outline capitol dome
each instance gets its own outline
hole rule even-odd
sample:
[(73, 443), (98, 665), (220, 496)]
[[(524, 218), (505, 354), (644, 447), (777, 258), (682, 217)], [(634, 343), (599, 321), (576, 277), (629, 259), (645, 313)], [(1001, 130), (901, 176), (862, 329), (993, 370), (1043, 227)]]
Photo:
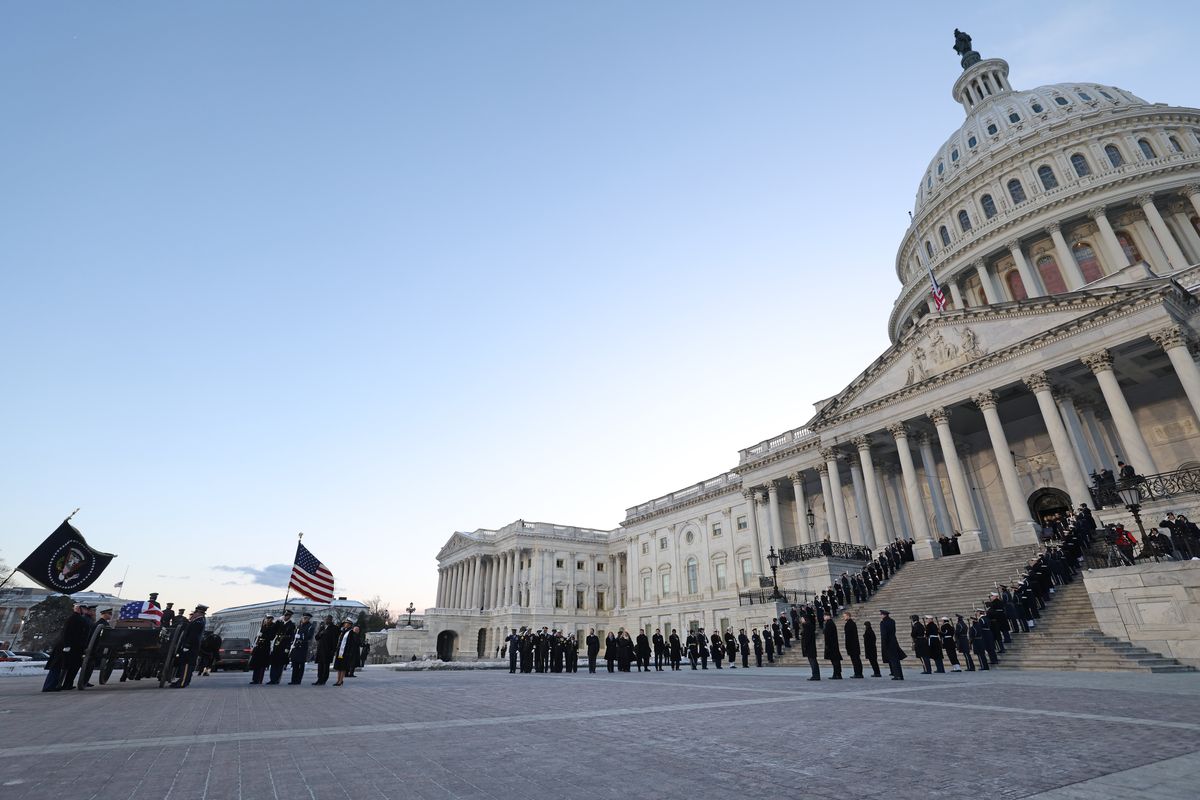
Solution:
[(896, 272), (903, 286), (888, 325), (893, 342), (933, 310), (928, 273), (932, 270), (948, 296), (950, 309), (976, 307), (1076, 291), (1134, 263), (1145, 262), (1160, 275), (1200, 262), (1200, 205), (1195, 198), (1200, 178), (1200, 110), (1151, 103), (1119, 87), (1091, 82), (1053, 84), (1019, 91), (1009, 83), (1009, 64), (1000, 58), (980, 59), (973, 51), (951, 91), (968, 116), (961, 127), (939, 148), (920, 179), (910, 226), (897, 253)]

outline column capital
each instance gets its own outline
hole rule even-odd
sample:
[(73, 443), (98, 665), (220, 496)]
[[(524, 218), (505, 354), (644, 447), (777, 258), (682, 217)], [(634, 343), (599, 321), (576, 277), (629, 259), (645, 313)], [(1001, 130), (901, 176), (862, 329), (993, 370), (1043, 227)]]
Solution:
[(1094, 220), (1097, 220), (1101, 218), (1106, 218), (1106, 205), (1098, 205), (1088, 209), (1087, 213), (1088, 217)]
[(982, 272), (986, 270), (986, 266), (984, 258), (978, 258), (971, 262), (971, 266), (975, 268), (977, 271)]
[(1153, 204), (1154, 200), (1154, 194), (1150, 192), (1146, 192), (1136, 195), (1135, 200), (1139, 206), (1144, 206)]
[(820, 453), (821, 457), (825, 462), (836, 461), (838, 456), (832, 447), (821, 448)]
[(1022, 381), (1030, 391), (1036, 393), (1050, 390), (1051, 386), (1049, 377), (1045, 371), (1038, 371), (1022, 377)]
[(1167, 202), (1166, 207), (1168, 212), (1174, 214), (1186, 214), (1189, 207), (1187, 203), (1183, 200), (1175, 197)]
[(1052, 222), (1044, 227), (1047, 233), (1052, 235), (1061, 231), (1061, 224), (1058, 222)]
[(821, 477), (828, 477), (829, 471), (827, 463), (823, 462), (817, 465), (816, 469), (818, 473)]
[(778, 483), (777, 479), (772, 479), (767, 480), (766, 489), (769, 495), (778, 494)]
[(886, 430), (896, 439), (906, 439), (908, 436), (908, 430), (906, 426), (903, 422), (900, 422), (887, 426)]
[(1150, 333), (1150, 338), (1158, 344), (1164, 351), (1178, 347), (1182, 347), (1188, 345), (1188, 336), (1181, 326), (1177, 324), (1172, 324), (1156, 331)]
[(972, 397), (972, 402), (982, 410), (995, 409), (997, 405), (997, 401), (994, 392), (989, 390), (977, 394)]
[(928, 418), (936, 425), (948, 424), (951, 414), (949, 410), (943, 407), (936, 407), (927, 413)]
[(872, 445), (872, 441), (868, 435), (860, 435), (852, 439), (852, 442), (857, 449), (861, 452), (865, 451), (869, 452)]
[(1200, 183), (1187, 184), (1183, 189), (1184, 195), (1190, 198), (1193, 197), (1200, 196)]
[(913, 434), (913, 438), (920, 446), (931, 442), (931, 439), (927, 432), (923, 431), (918, 431)]
[(1052, 397), (1056, 402), (1071, 403), (1074, 407), (1075, 403), (1075, 396), (1070, 390), (1057, 386), (1053, 386), (1051, 390)]
[(1102, 349), (1083, 356), (1080, 358), (1085, 364), (1094, 373), (1112, 370), (1113, 362), (1111, 352), (1106, 349)]
[(1020, 250), (1020, 240), (1017, 238), (1012, 238), (1004, 241), (1004, 246), (1011, 251)]
[(793, 473), (789, 473), (788, 477), (793, 484), (803, 484), (804, 480), (803, 470), (799, 470)]
[(743, 488), (742, 493), (743, 497), (749, 502), (753, 504), (756, 500), (757, 489), (754, 486), (749, 488)]

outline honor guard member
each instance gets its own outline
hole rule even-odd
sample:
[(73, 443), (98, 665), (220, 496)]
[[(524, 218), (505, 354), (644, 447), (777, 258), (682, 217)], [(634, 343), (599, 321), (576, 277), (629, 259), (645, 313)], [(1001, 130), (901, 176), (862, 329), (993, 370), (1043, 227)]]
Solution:
[(293, 612), (289, 610), (285, 610), (282, 615), (282, 620), (277, 627), (277, 631), (272, 643), (270, 662), (269, 685), (276, 685), (280, 683), (283, 671), (288, 662), (290, 648), (295, 635), (296, 627), (292, 620)]
[(676, 631), (672, 630), (668, 637), (668, 656), (672, 671), (679, 671), (681, 667), (682, 650), (680, 640)]
[(737, 641), (732, 632), (731, 628), (726, 630), (724, 637), (725, 653), (731, 669), (736, 669), (736, 657), (738, 650)]
[(520, 640), (516, 629), (511, 629), (510, 635), (505, 638), (505, 646), (508, 657), (510, 670), (510, 674), (515, 674), (517, 670), (517, 662), (519, 642)]
[(47, 673), (42, 689), (43, 693), (75, 688), (73, 680), (82, 660), (82, 651), (86, 646), (90, 628), (83, 605), (76, 604), (64, 624), (63, 630), (58, 640), (52, 649), (47, 665)]
[(751, 639), (756, 661), (756, 667), (762, 667), (763, 645), (762, 639), (757, 628), (753, 628), (752, 631)]
[(600, 647), (600, 641), (593, 627), (586, 638), (586, 651), (588, 662), (588, 672), (593, 675), (596, 671), (596, 663)]
[(316, 656), (317, 680), (311, 685), (326, 685), (329, 677), (331, 664), (334, 659), (339, 636), (338, 626), (334, 623), (334, 619), (331, 615), (327, 615), (316, 635)]
[(775, 663), (774, 654), (775, 650), (773, 637), (771, 628), (768, 623), (763, 629), (763, 641), (768, 663)]
[(697, 639), (698, 653), (700, 660), (702, 669), (707, 670), (710, 653), (708, 645), (708, 639), (705, 633), (705, 629), (700, 627), (697, 634)]
[(652, 639), (654, 659), (654, 664), (656, 671), (663, 671), (662, 667), (666, 650), (666, 643), (660, 629), (656, 628)]
[(188, 686), (195, 670), (206, 623), (205, 615), (207, 610), (207, 605), (197, 605), (188, 618), (185, 630), (179, 643), (179, 664), (177, 668), (175, 680), (171, 684), (171, 688), (184, 688)]
[(265, 673), (270, 664), (271, 650), (272, 643), (278, 632), (276, 623), (273, 616), (267, 615), (262, 623), (247, 666), (252, 672), (251, 684), (262, 684)]
[(166, 603), (162, 613), (161, 626), (164, 628), (169, 628), (173, 626), (176, 615), (176, 613), (173, 609), (173, 603), (170, 602)]
[(742, 658), (742, 664), (743, 668), (748, 668), (748, 663), (750, 644), (749, 638), (747, 636), (744, 629), (739, 629), (738, 643)]
[(722, 638), (719, 632), (714, 632), (711, 636), (711, 653), (716, 669), (722, 669), (722, 659), (725, 653), (725, 649)]
[(300, 685), (303, 678), (308, 653), (309, 644), (315, 636), (311, 613), (304, 613), (301, 617), (301, 624), (296, 628), (296, 632), (292, 641), (290, 653), (291, 673), (290, 685)]

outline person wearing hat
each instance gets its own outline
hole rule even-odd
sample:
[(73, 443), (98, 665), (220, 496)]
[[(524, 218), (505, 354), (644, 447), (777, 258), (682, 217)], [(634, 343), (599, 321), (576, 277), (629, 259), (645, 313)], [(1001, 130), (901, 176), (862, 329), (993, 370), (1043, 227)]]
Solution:
[(186, 688), (189, 684), (196, 667), (206, 623), (205, 615), (208, 607), (204, 605), (197, 605), (188, 618), (184, 632), (179, 642), (179, 648), (177, 658), (176, 678), (171, 684), (171, 688)]
[(933, 615), (925, 615), (925, 634), (929, 660), (936, 662), (936, 673), (945, 674), (944, 662), (940, 630), (938, 623)]
[(954, 627), (951, 623), (948, 616), (942, 616), (939, 631), (940, 643), (942, 651), (945, 657), (951, 664), (951, 671), (956, 672), (962, 671), (958, 661)]
[(335, 658), (335, 667), (337, 674), (337, 680), (334, 685), (339, 686), (344, 685), (344, 679), (348, 672), (352, 671), (355, 665), (359, 650), (357, 636), (349, 619), (343, 621), (338, 640)]
[(251, 684), (262, 684), (265, 673), (270, 664), (272, 644), (278, 632), (279, 623), (275, 621), (273, 615), (266, 615), (260, 627), (260, 631), (257, 637), (247, 666), (252, 672)]
[(817, 681), (821, 680), (820, 670), (817, 662), (816, 639), (816, 621), (814, 616), (806, 615), (801, 619), (800, 642), (801, 654), (807, 661), (810, 667), (811, 675), (807, 680), (812, 681)]
[(901, 661), (907, 656), (899, 645), (896, 632), (896, 623), (890, 616), (889, 611), (880, 609), (879, 613), (880, 617), (879, 630), (881, 653), (883, 658), (889, 665), (892, 680), (904, 680)]
[(990, 670), (985, 631), (985, 625), (981, 624), (981, 616), (978, 610), (970, 616), (969, 635), (972, 648), (980, 665), (980, 670)]
[(326, 685), (330, 672), (330, 667), (335, 657), (339, 636), (339, 630), (332, 615), (327, 615), (318, 629), (316, 635), (316, 658), (317, 680), (311, 685)]
[(848, 610), (843, 612), (844, 626), (844, 640), (846, 653), (850, 660), (853, 668), (852, 678), (859, 679), (864, 678), (862, 661), (860, 656), (861, 652), (857, 628), (857, 624), (854, 620), (851, 612)]
[(290, 650), (296, 633), (296, 626), (292, 619), (294, 613), (290, 610), (283, 610), (281, 622), (277, 623), (277, 634), (273, 640), (270, 659), (269, 685), (278, 685), (281, 680), (283, 671), (288, 662)]
[(315, 634), (311, 613), (306, 613), (301, 614), (301, 624), (297, 627), (292, 641), (290, 654), (291, 674), (290, 685), (299, 685), (302, 681), (310, 643), (313, 639)]
[(975, 668), (971, 650), (971, 642), (969, 632), (969, 628), (961, 614), (956, 614), (956, 621), (953, 626), (955, 645), (958, 652), (961, 653), (966, 663), (966, 672), (975, 671)]
[(919, 615), (913, 614), (910, 618), (910, 636), (916, 656), (921, 662), (923, 666), (920, 674), (932, 674), (932, 667), (929, 656), (925, 627)]

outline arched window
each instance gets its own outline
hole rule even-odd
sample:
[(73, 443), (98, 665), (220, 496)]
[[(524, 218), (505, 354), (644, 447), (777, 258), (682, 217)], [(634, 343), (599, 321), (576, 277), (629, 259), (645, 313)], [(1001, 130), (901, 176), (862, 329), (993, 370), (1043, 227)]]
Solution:
[(1127, 259), (1126, 265), (1139, 262), (1143, 260), (1141, 254), (1131, 236), (1126, 231), (1116, 231), (1116, 237)]
[(990, 219), (996, 215), (997, 211), (995, 203), (991, 195), (989, 194), (984, 194), (980, 199), (981, 205), (986, 218)]
[(1119, 167), (1123, 164), (1123, 158), (1119, 149), (1114, 145), (1110, 144), (1105, 146), (1104, 150), (1110, 162), (1114, 168)]
[(937, 167), (937, 173), (939, 176), (943, 174), (944, 168), (944, 162), (939, 161)]
[(951, 243), (951, 238), (946, 227), (942, 225), (939, 229), (939, 235), (942, 242), (943, 246), (949, 246)]
[(998, 132), (998, 128), (996, 124), (992, 123), (987, 125), (987, 133), (994, 136)]
[(1147, 159), (1153, 159), (1157, 157), (1155, 152), (1148, 140), (1143, 138), (1138, 140), (1138, 144), (1142, 152), (1143, 156)]
[(1009, 118), (1010, 122), (1015, 124), (1020, 122), (1020, 115), (1015, 112), (1009, 114)]
[[(975, 148), (977, 144), (977, 139), (973, 134), (968, 137), (967, 143), (969, 148)], [(1198, 140), (1200, 140), (1200, 133), (1197, 133)]]
[(1073, 255), (1083, 275), (1086, 284), (1103, 278), (1103, 272), (1095, 252), (1090, 243), (1082, 241), (1075, 244), (1073, 248)]
[(959, 150), (956, 148), (951, 151), (951, 161), (956, 162), (959, 158)]
[(1081, 153), (1076, 153), (1071, 156), (1071, 163), (1076, 172), (1078, 177), (1084, 177), (1090, 175), (1091, 171), (1086, 157)]
[(1039, 114), (1043, 112), (1044, 110), (1043, 106), (1036, 101), (1032, 103), (1031, 108), (1033, 112)]
[(1014, 300), (1026, 300), (1028, 296), (1018, 271), (1013, 269), (1006, 274), (1005, 279), (1008, 285), (1010, 293)]
[(1043, 165), (1036, 170), (1040, 180), (1047, 191), (1058, 187), (1058, 183), (1052, 169), (1049, 165)]
[(1081, 91), (1079, 93), (1079, 97), (1086, 102), (1091, 102), (1092, 98), (1088, 93)]
[(1056, 96), (1054, 99), (1057, 104), (1061, 106), (1065, 106), (1069, 103), (1068, 99), (1062, 96)]
[(927, 256), (932, 259), (934, 254), (931, 243), (927, 240), (925, 243), (925, 248), (927, 252)]
[(1036, 265), (1047, 293), (1052, 295), (1067, 292), (1066, 284), (1062, 277), (1061, 272), (1054, 257), (1047, 254), (1037, 260)]
[(1168, 140), (1172, 148), (1173, 152), (1179, 153), (1184, 151), (1178, 139), (1174, 136), (1169, 136)]
[(686, 565), (688, 593), (694, 595), (698, 593), (698, 564), (695, 558), (691, 556), (688, 560)]
[(1012, 200), (1015, 205), (1025, 202), (1026, 196), (1022, 186), (1019, 180), (1014, 178), (1008, 182), (1007, 187)]
[(972, 227), (969, 216), (965, 210), (960, 210), (958, 214), (958, 222), (963, 233), (970, 231)]

